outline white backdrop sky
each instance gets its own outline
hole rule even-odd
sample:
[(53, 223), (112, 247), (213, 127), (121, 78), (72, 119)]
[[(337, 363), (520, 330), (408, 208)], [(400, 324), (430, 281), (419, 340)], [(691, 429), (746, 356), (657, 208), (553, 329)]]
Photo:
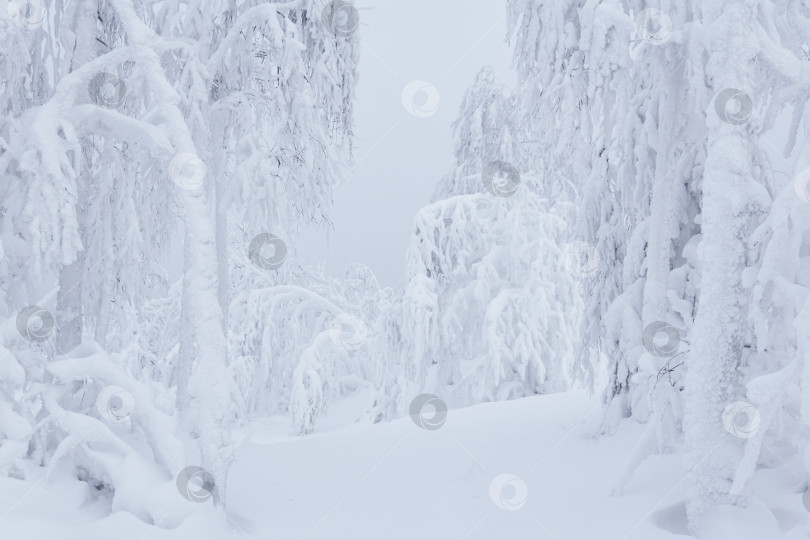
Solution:
[[(515, 80), (511, 67), (511, 51), (506, 41), (505, 1), (499, 0), (356, 0), (361, 14), (360, 34), (362, 47), (356, 105), (356, 164), (351, 174), (335, 192), (332, 232), (314, 231), (301, 239), (298, 252), (310, 265), (324, 264), (327, 275), (341, 277), (348, 263), (361, 262), (373, 269), (382, 286), (398, 286), (404, 275), (405, 257), (415, 213), (429, 201), (437, 181), (453, 163), (450, 124), (456, 119), (464, 92), (484, 65), (493, 65), (502, 83), (512, 88)], [(437, 88), (441, 99), (437, 112), (429, 118), (418, 118), (408, 113), (401, 103), (402, 89), (412, 80), (424, 80)]]

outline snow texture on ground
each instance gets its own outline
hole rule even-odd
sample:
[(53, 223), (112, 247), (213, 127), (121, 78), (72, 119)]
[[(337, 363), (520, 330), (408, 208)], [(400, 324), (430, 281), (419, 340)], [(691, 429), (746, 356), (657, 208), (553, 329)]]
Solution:
[[(678, 454), (657, 455), (644, 462), (620, 494), (614, 489), (625, 462), (644, 427), (626, 421), (614, 435), (594, 438), (601, 413), (598, 400), (578, 391), (451, 410), (444, 425), (436, 431), (423, 430), (408, 418), (374, 426), (360, 425), (322, 430), (306, 437), (290, 437), (287, 421), (274, 418), (255, 426), (239, 449), (229, 476), (227, 513), (214, 509), (210, 502), (199, 504), (185, 520), (172, 529), (149, 525), (126, 512), (110, 512), (108, 499), (92, 495), (95, 490), (70, 478), (64, 468), (37, 482), (0, 479), (0, 530), (3, 538), (32, 539), (36, 538), (145, 540), (174, 539), (406, 539), (571, 539), (662, 540), (690, 538), (686, 528), (684, 472)], [(746, 540), (805, 538), (809, 517), (801, 502), (801, 483), (772, 448), (773, 467), (760, 470), (751, 485), (756, 497), (747, 509), (721, 508), (707, 528), (707, 538)], [(165, 510), (169, 514), (186, 503), (167, 483)], [(331, 425), (354, 414), (350, 401), (332, 410)]]

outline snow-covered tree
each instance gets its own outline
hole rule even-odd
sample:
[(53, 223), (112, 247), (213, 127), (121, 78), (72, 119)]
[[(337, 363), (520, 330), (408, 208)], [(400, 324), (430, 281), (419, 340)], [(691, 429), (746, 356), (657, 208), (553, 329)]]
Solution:
[(590, 109), (593, 96), (588, 86), (586, 55), (579, 45), (588, 22), (579, 19), (579, 8), (587, 3), (582, 0), (565, 0), (554, 2), (543, 2), (535, 0), (508, 0), (507, 5), (507, 19), (510, 30), (510, 38), (515, 40), (513, 61), (518, 77), (518, 85), (514, 96), (516, 125), (521, 149), (521, 162), (514, 164), (522, 170), (533, 171), (541, 182), (542, 197), (572, 201), (576, 195), (576, 187), (587, 177), (591, 152), (591, 126)]
[[(799, 343), (783, 340), (749, 310), (754, 279), (771, 281), (774, 253), (795, 261), (802, 249), (802, 224), (786, 225), (782, 212), (765, 219), (778, 192), (787, 189), (775, 182), (762, 140), (776, 125), (780, 114), (789, 105), (799, 116), (805, 105), (798, 61), (804, 56), (802, 26), (807, 14), (769, 2), (733, 2), (720, 5), (662, 2), (654, 9), (636, 2), (623, 11), (606, 1), (592, 13), (585, 5), (577, 13), (579, 21), (608, 21), (616, 28), (633, 28), (635, 37), (628, 50), (629, 60), (620, 56), (612, 69), (601, 74), (604, 109), (594, 108), (594, 145), (603, 161), (593, 158), (594, 171), (585, 190), (581, 208), (584, 237), (595, 244), (607, 266), (597, 277), (588, 299), (589, 343), (608, 355), (611, 368), (607, 397), (613, 411), (650, 421), (650, 429), (665, 444), (685, 433), (692, 490), (688, 513), (695, 528), (716, 503), (733, 502), (758, 458), (757, 436), (745, 442), (746, 458), (741, 461), (742, 442), (730, 435), (725, 415), (735, 399), (765, 400), (773, 412), (774, 393), (766, 387), (775, 382), (787, 358), (774, 359), (775, 349), (793, 359)], [(589, 66), (608, 66), (599, 59), (610, 47), (583, 40), (579, 41)], [(769, 286), (754, 286), (756, 305), (773, 306)], [(786, 330), (795, 325), (801, 310), (797, 305), (786, 316)], [(792, 250), (784, 251), (788, 225), (794, 230)], [(755, 13), (765, 14), (765, 20), (794, 20), (787, 25), (760, 22)], [(764, 252), (771, 262), (759, 270)], [(766, 378), (751, 382), (744, 386), (755, 373)], [(648, 436), (640, 443), (655, 448)], [(797, 277), (788, 275), (787, 282), (797, 283)]]
[(380, 334), (378, 327), (393, 300), (391, 289), (381, 289), (369, 269), (362, 265), (351, 265), (347, 269), (345, 280), (341, 282), (306, 272), (301, 273), (293, 283), (256, 288), (246, 294), (244, 302), (235, 303), (232, 311), (230, 336), (234, 355), (231, 365), (239, 391), (235, 394), (236, 408), (240, 417), (254, 418), (281, 413), (289, 413), (295, 430), (302, 435), (312, 432), (318, 419), (337, 398), (350, 394), (359, 388), (376, 388), (380, 380), (381, 359), (373, 353)]
[[(124, 0), (84, 0), (67, 4), (46, 2), (38, 25), (26, 19), (31, 14), (0, 13), (4, 30), (0, 66), (5, 72), (0, 123), (0, 191), (4, 192), (2, 212), (3, 295), (0, 299), (3, 333), (2, 406), (11, 422), (0, 427), (1, 470), (25, 476), (25, 459), (42, 466), (71, 455), (82, 478), (116, 489), (115, 500), (124, 506), (147, 503), (125, 496), (127, 478), (113, 470), (118, 459), (137, 459), (146, 477), (160, 477), (152, 462), (176, 477), (188, 458), (199, 461), (214, 480), (214, 501), (222, 504), (231, 442), (228, 430), (234, 412), (225, 325), (233, 289), (250, 285), (233, 273), (228, 247), (236, 232), (250, 238), (253, 230), (292, 229), (328, 216), (330, 193), (340, 162), (350, 152), (357, 37), (325, 23), (323, 7), (312, 1), (235, 6), (220, 1), (193, 8), (173, 2), (154, 4)], [(97, 403), (117, 394), (104, 390), (111, 385), (124, 390), (136, 405), (125, 420), (138, 428), (132, 435), (109, 429)], [(262, 138), (261, 158), (275, 167), (244, 167), (244, 149)], [(168, 238), (178, 212), (184, 235), (179, 256)], [(198, 441), (199, 456), (185, 456), (178, 445), (186, 433)], [(157, 501), (150, 510), (132, 510), (145, 519), (156, 520)], [(168, 287), (181, 263), (182, 286)], [(237, 216), (243, 222), (229, 228), (228, 216)], [(94, 447), (111, 448), (109, 457)]]
[(477, 75), (473, 84), (467, 91), (462, 102), (458, 118), (453, 125), (453, 133), (456, 165), (438, 184), (433, 198), (434, 202), (454, 196), (476, 193), (483, 193), (485, 189), (481, 181), (481, 174), (488, 165), (494, 162), (520, 163), (520, 143), (516, 125), (514, 98), (509, 96), (498, 80), (493, 67), (485, 66)]
[[(672, 448), (685, 433), (692, 490), (688, 513), (695, 529), (717, 503), (736, 502), (758, 459), (762, 439), (774, 421), (792, 421), (791, 388), (778, 390), (804, 359), (797, 325), (804, 321), (804, 283), (796, 272), (806, 252), (805, 224), (789, 194), (793, 187), (776, 180), (765, 137), (775, 133), (789, 140), (785, 155), (800, 179), (807, 162), (803, 152), (791, 156), (806, 105), (806, 82), (799, 62), (806, 58), (807, 12), (802, 6), (765, 1), (712, 4), (673, 2), (592, 2), (546, 3), (529, 0), (510, 2), (522, 109), (543, 111), (552, 126), (525, 159), (571, 175), (580, 192), (577, 236), (594, 245), (602, 266), (586, 284), (585, 348), (607, 356), (610, 378), (606, 393), (608, 426), (624, 415), (650, 424), (632, 459), (637, 460), (660, 448)], [(728, 426), (729, 406), (741, 398), (760, 404), (761, 425), (757, 435), (741, 441)], [(566, 99), (570, 100), (556, 117), (553, 108)], [(780, 118), (793, 113), (789, 128)], [(568, 146), (564, 151), (554, 146), (561, 140)], [(550, 89), (567, 90), (556, 98)], [(788, 289), (798, 301), (787, 301)]]
[[(738, 438), (723, 417), (735, 400), (755, 400), (769, 424), (774, 420), (775, 399), (786, 378), (776, 370), (804, 351), (799, 338), (785, 343), (778, 332), (763, 332), (761, 312), (751, 311), (752, 268), (760, 267), (759, 284), (773, 279), (772, 260), (762, 260), (762, 247), (766, 242), (765, 234), (771, 234), (765, 253), (771, 256), (776, 249), (789, 261), (802, 256), (804, 221), (789, 218), (794, 228), (792, 251), (785, 251), (784, 205), (773, 205), (777, 189), (790, 191), (794, 186), (774, 183), (773, 168), (766, 155), (764, 139), (772, 129), (779, 130), (777, 119), (784, 110), (794, 113), (794, 126), (798, 126), (806, 109), (808, 77), (800, 66), (806, 55), (808, 12), (777, 2), (735, 2), (719, 6), (695, 5), (695, 19), (705, 22), (698, 37), (706, 47), (699, 73), (712, 83), (702, 102), (706, 107), (706, 158), (702, 190), (701, 221), (702, 239), (698, 248), (701, 290), (689, 361), (685, 426), (694, 485), (689, 509), (692, 525), (699, 528), (705, 516), (716, 503), (733, 502), (745, 477), (737, 476), (741, 447), (745, 443), (749, 473), (753, 470), (767, 423), (753, 439)], [(785, 321), (789, 328), (801, 322), (802, 298)], [(761, 307), (762, 285), (753, 289)], [(771, 301), (780, 306), (780, 293), (775, 291)], [(781, 353), (788, 357), (773, 363), (773, 355)], [(801, 291), (801, 280), (787, 274)], [(776, 24), (791, 19), (794, 23)]]
[(567, 272), (561, 244), (565, 233), (565, 221), (549, 211), (549, 203), (521, 185), (511, 197), (499, 197), (490, 193), (455, 196), (423, 208), (416, 217), (408, 261), (408, 280), (400, 306), (398, 323), (388, 328), (401, 341), (402, 349), (389, 358), (388, 378), (378, 405), (383, 416), (403, 412), (402, 392), (430, 391), (463, 405), (570, 389), (574, 376), (573, 352), (580, 305), (575, 279)]
[[(687, 66), (680, 44), (668, 39), (672, 23), (681, 25), (684, 15), (676, 5), (666, 12), (637, 6), (638, 12), (617, 13), (614, 6), (606, 5), (594, 15), (623, 39), (612, 53), (611, 69), (593, 75), (599, 81), (601, 110), (596, 111), (595, 167), (584, 189), (579, 222), (582, 236), (594, 244), (604, 263), (592, 282), (587, 301), (588, 309), (585, 330), (587, 340), (608, 356), (610, 367), (606, 395), (609, 423), (624, 415), (643, 421), (653, 418), (648, 427), (666, 445), (680, 429), (682, 405), (678, 396), (683, 385), (684, 362), (679, 350), (663, 353), (650, 346), (650, 342), (677, 335), (676, 342), (686, 349), (686, 337), (692, 325), (696, 300), (695, 246), (699, 237), (697, 194), (704, 153), (694, 117), (668, 105), (694, 101), (694, 91), (683, 83)], [(586, 48), (601, 62), (602, 41)], [(606, 32), (594, 29), (592, 36), (603, 36)]]

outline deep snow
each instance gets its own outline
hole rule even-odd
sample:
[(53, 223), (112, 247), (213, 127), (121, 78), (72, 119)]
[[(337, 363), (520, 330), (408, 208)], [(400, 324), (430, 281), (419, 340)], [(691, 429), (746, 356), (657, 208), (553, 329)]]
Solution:
[[(186, 503), (167, 480), (163, 505), (167, 514), (193, 509), (193, 513), (174, 529), (151, 526), (125, 512), (110, 513), (109, 498), (89, 495), (96, 490), (70, 478), (68, 466), (56, 466), (50, 477), (37, 482), (0, 478), (0, 537), (12, 539), (114, 539), (118, 540), (205, 539), (433, 539), (666, 540), (687, 538), (685, 508), (685, 477), (679, 454), (655, 455), (642, 464), (620, 494), (615, 490), (626, 460), (645, 428), (628, 420), (612, 435), (595, 439), (602, 411), (598, 399), (576, 391), (451, 410), (443, 427), (432, 432), (419, 428), (409, 417), (378, 425), (346, 424), (365, 402), (364, 395), (342, 402), (333, 409), (320, 430), (306, 437), (291, 436), (286, 418), (267, 419), (246, 434), (230, 470), (227, 513), (214, 509), (210, 501), (202, 504)], [(772, 448), (766, 452), (774, 467), (759, 470), (751, 485), (756, 495), (748, 509), (722, 509), (717, 517), (722, 524), (708, 538), (744, 540), (792, 540), (808, 537), (810, 515), (801, 504), (802, 483), (790, 470), (800, 470), (799, 463), (783, 463)], [(501, 478), (502, 491), (492, 482)], [(520, 481), (525, 482), (525, 502)]]

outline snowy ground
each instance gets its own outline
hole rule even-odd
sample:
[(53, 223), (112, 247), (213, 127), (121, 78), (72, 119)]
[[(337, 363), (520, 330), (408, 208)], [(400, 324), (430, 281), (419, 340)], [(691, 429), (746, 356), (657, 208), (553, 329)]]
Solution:
[[(289, 436), (286, 419), (269, 420), (258, 426), (239, 449), (230, 473), (228, 515), (213, 509), (210, 502), (195, 505), (195, 512), (175, 529), (152, 527), (128, 513), (111, 511), (105, 499), (91, 499), (87, 485), (66, 479), (66, 471), (56, 468), (50, 479), (34, 483), (0, 478), (0, 537), (12, 539), (220, 539), (496, 539), (572, 539), (661, 540), (686, 538), (683, 471), (679, 455), (650, 457), (636, 472), (621, 495), (613, 493), (625, 461), (641, 435), (642, 426), (627, 421), (615, 435), (597, 439), (590, 436), (601, 413), (596, 399), (573, 392), (451, 410), (445, 424), (435, 432), (421, 429), (408, 418), (385, 424), (329, 428), (303, 438)], [(723, 524), (711, 538), (743, 540), (806, 539), (809, 519), (800, 499), (801, 484), (789, 469), (799, 470), (798, 464), (783, 464), (770, 449), (774, 467), (760, 470), (752, 483), (757, 496), (747, 510), (730, 510), (718, 516)], [(350, 414), (351, 402), (333, 411), (333, 422)], [(492, 481), (505, 473), (519, 478), (502, 477), (502, 490)]]

